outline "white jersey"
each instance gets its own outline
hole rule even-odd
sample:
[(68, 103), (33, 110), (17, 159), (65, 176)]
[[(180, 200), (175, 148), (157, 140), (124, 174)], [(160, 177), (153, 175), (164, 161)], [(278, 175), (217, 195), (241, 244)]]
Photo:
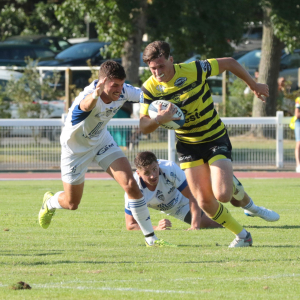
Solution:
[[(173, 161), (162, 160), (158, 159), (159, 169), (159, 181), (156, 187), (155, 191), (151, 191), (147, 188), (145, 183), (141, 177), (135, 172), (134, 177), (144, 197), (148, 207), (157, 210), (159, 210), (167, 214), (183, 220), (186, 214), (189, 210), (185, 210), (185, 215), (181, 216), (182, 208), (186, 206), (189, 208), (189, 199), (183, 196), (181, 192), (187, 185), (186, 177), (184, 172)], [(130, 208), (128, 198), (128, 196), (125, 192), (125, 213), (132, 215)]]
[(98, 80), (95, 80), (80, 93), (76, 98), (68, 112), (64, 128), (63, 128), (61, 136), (61, 144), (67, 151), (73, 154), (77, 154), (84, 153), (96, 147), (102, 143), (109, 134), (107, 130), (107, 124), (112, 117), (113, 117), (126, 101), (134, 102), (138, 103), (143, 95), (140, 89), (124, 83), (121, 95), (119, 99), (108, 104), (105, 104), (100, 97), (99, 97), (95, 107), (92, 111), (85, 112), (80, 109), (80, 103), (84, 98), (95, 90)]

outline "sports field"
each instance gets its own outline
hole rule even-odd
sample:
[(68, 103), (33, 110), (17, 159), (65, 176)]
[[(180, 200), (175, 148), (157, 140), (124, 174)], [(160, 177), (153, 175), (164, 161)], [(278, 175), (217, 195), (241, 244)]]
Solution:
[[(58, 210), (49, 228), (45, 230), (39, 226), (37, 218), (44, 192), (50, 190), (57, 191), (63, 189), (59, 180), (45, 181), (0, 181), (0, 217), (1, 227), (0, 270), (0, 299), (164, 299), (299, 299), (300, 291), (300, 251), (299, 198), (300, 190), (299, 179), (242, 179), (242, 183), (257, 205), (261, 205), (273, 209), (281, 215), (281, 219), (274, 223), (268, 223), (260, 219), (246, 217), (242, 210), (227, 205), (234, 216), (251, 232), (254, 242), (253, 247), (233, 249), (227, 247), (235, 237), (226, 229), (211, 229), (196, 231), (185, 231), (189, 226), (172, 218), (173, 230), (156, 232), (159, 237), (178, 245), (178, 248), (145, 248), (141, 231), (130, 232), (125, 230), (123, 191), (114, 181), (100, 181), (90, 180), (86, 182), (82, 203), (77, 211)], [(28, 283), (32, 288), (27, 290), (14, 290), (9, 287), (20, 281)], [(157, 223), (162, 217), (161, 213), (150, 210), (153, 223)]]

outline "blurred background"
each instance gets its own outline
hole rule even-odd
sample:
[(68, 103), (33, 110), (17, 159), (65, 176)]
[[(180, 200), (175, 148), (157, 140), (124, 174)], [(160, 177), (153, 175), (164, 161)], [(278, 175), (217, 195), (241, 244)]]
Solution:
[[(142, 59), (142, 53), (147, 44), (156, 40), (164, 40), (170, 43), (172, 55), (176, 63), (188, 62), (210, 58), (233, 57), (246, 68), (256, 81), (269, 84), (270, 95), (265, 106), (255, 97), (249, 88), (232, 74), (225, 74), (208, 78), (207, 82), (211, 88), (213, 101), (216, 109), (222, 117), (275, 117), (277, 111), (283, 111), (283, 117), (293, 117), (295, 100), (299, 96), (300, 52), (300, 7), (299, 0), (271, 0), (267, 1), (249, 0), (201, 0), (126, 0), (92, 0), (88, 1), (74, 0), (2, 0), (0, 6), (0, 118), (4, 120), (13, 119), (61, 119), (62, 114), (66, 112), (81, 89), (97, 78), (97, 71), (102, 62), (108, 59), (116, 60), (124, 66), (127, 76), (127, 82), (139, 87), (151, 74)], [(233, 135), (241, 137), (237, 142), (238, 149), (245, 149), (245, 138), (248, 134), (249, 144), (253, 143), (253, 138), (262, 138), (265, 147), (271, 143), (272, 157), (276, 156), (276, 128), (267, 133), (266, 129), (256, 132), (252, 125), (244, 133)], [(112, 127), (110, 130), (121, 147), (128, 151), (148, 140), (150, 136), (141, 136), (137, 128), (124, 130), (124, 134)], [(39, 143), (44, 139), (51, 141), (59, 141), (60, 125), (54, 130), (42, 126), (38, 131), (39, 139), (30, 137)], [(21, 130), (5, 128), (0, 133), (0, 147), (8, 142), (7, 137), (21, 137)], [(293, 150), (294, 144), (294, 133), (286, 129), (284, 136), (288, 149), (290, 162), (294, 164)], [(128, 106), (119, 118), (138, 118), (139, 104)], [(161, 142), (168, 135), (162, 131), (157, 137)]]

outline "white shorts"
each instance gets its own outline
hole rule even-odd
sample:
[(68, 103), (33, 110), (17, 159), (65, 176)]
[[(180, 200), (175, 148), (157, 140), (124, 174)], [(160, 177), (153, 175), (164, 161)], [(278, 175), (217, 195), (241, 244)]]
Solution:
[(90, 164), (94, 160), (106, 171), (111, 164), (117, 159), (122, 157), (126, 157), (115, 141), (113, 140), (112, 136), (109, 135), (105, 142), (98, 146), (84, 153), (76, 154), (72, 154), (65, 150), (62, 146), (61, 163), (61, 171), (62, 181), (68, 183), (72, 185), (77, 185), (82, 183), (85, 179), (85, 174)]
[(175, 218), (180, 220), (183, 221), (190, 210), (189, 202), (188, 204), (182, 205), (180, 205), (177, 207), (175, 212), (164, 212), (168, 215), (175, 217)]

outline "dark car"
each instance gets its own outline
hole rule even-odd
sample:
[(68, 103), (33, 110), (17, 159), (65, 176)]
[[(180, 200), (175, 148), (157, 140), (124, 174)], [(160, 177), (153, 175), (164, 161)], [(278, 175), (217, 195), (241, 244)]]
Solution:
[[(291, 90), (297, 89), (298, 79), (298, 68), (300, 68), (300, 49), (296, 49), (293, 53), (287, 53), (283, 51), (281, 56), (279, 77), (283, 77), (287, 80), (291, 81), (292, 85), (291, 86)], [(257, 49), (249, 52), (237, 60), (240, 64), (246, 68), (250, 74), (250, 75), (254, 76), (254, 72), (258, 69), (261, 57), (261, 50)]]
[[(57, 55), (51, 60), (40, 61), (37, 65), (42, 66), (88, 66), (87, 62), (89, 59), (92, 66), (98, 66), (109, 58), (109, 57), (104, 58), (101, 54), (101, 50), (110, 43), (100, 42), (96, 39), (85, 42), (74, 45), (63, 51)], [(88, 80), (91, 75), (91, 71), (73, 71), (72, 74), (73, 82), (78, 88), (82, 88), (88, 85)], [(61, 74), (61, 78), (58, 86), (64, 88), (65, 78), (64, 80), (65, 73), (63, 71)], [(52, 72), (48, 71), (44, 76), (51, 76)], [(121, 63), (121, 58), (116, 58), (115, 61)]]
[(48, 59), (54, 57), (55, 53), (48, 49), (42, 46), (34, 45), (30, 45), (0, 44), (0, 66), (26, 66), (25, 58), (28, 57), (32, 58), (33, 60), (44, 59)]
[(18, 44), (18, 45), (22, 44), (26, 44), (39, 45), (48, 48), (52, 51), (57, 54), (62, 51), (70, 47), (72, 44), (70, 43), (66, 40), (62, 38), (58, 37), (41, 35), (31, 35), (29, 36), (12, 36), (7, 38), (3, 43), (8, 44)]

